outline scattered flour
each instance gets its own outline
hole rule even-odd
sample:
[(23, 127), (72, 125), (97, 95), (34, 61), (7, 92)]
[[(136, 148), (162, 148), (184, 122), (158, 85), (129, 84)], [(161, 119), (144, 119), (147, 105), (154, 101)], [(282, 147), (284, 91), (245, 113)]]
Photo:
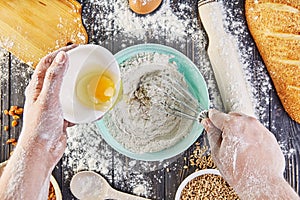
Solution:
[[(83, 21), (86, 26), (89, 33), (90, 42), (110, 46), (110, 38), (114, 38), (115, 43), (119, 38), (120, 49), (139, 43), (165, 41), (167, 45), (180, 46), (180, 51), (189, 56), (199, 69), (205, 79), (208, 86), (210, 97), (211, 107), (223, 110), (222, 103), (206, 51), (207, 39), (203, 30), (198, 23), (197, 10), (186, 3), (178, 3), (177, 7), (170, 0), (164, 1), (158, 10), (152, 14), (144, 16), (137, 15), (130, 10), (128, 4), (127, 0), (104, 1), (96, 0), (91, 0), (83, 9)], [(147, 197), (152, 197), (153, 185), (153, 181), (160, 184), (164, 178), (157, 175), (156, 180), (152, 180), (143, 172), (151, 172), (165, 168), (168, 169), (168, 163), (173, 161), (165, 161), (156, 163), (136, 161), (119, 154), (110, 148), (101, 137), (101, 135), (94, 124), (87, 124), (74, 126), (68, 130), (68, 146), (65, 155), (63, 165), (66, 180), (70, 180), (72, 175), (77, 172), (83, 170), (91, 170), (96, 171), (105, 177), (110, 183), (114, 183), (117, 188)], [(233, 15), (227, 16), (226, 25), (231, 27), (230, 31), (234, 32), (239, 44), (242, 62), (244, 63), (247, 79), (250, 83), (254, 76), (262, 77), (259, 82), (251, 83), (252, 88), (258, 86), (263, 89), (258, 91), (253, 90), (254, 96), (267, 94), (272, 88), (263, 64), (258, 62), (253, 66), (252, 57), (252, 53), (254, 46), (254, 42), (246, 42), (245, 38), (249, 37), (245, 26), (245, 22), (239, 20)], [(258, 106), (261, 120), (269, 116), (263, 116), (264, 108), (268, 105), (269, 101), (261, 104), (265, 107)], [(256, 75), (250, 74), (252, 67), (256, 67)], [(188, 44), (192, 44), (192, 52), (186, 49)], [(236, 1), (230, 3), (233, 9)], [(226, 15), (230, 15), (229, 11)]]
[[(164, 170), (177, 160), (179, 156), (163, 161), (151, 162), (141, 161), (132, 159), (120, 154), (111, 148), (102, 138), (96, 124), (91, 123), (89, 124), (83, 124), (74, 126), (67, 129), (68, 139), (67, 144), (67, 148), (64, 155), (62, 164), (64, 176), (67, 185), (74, 174), (80, 171), (90, 170), (98, 173), (105, 177), (108, 182), (115, 188), (120, 190), (129, 192), (141, 196), (154, 198), (153, 189), (153, 185), (159, 183), (163, 182), (164, 178), (161, 174), (165, 171)], [(176, 170), (176, 164), (175, 167), (169, 170)], [(153, 177), (152, 173), (158, 174)]]
[(8, 48), (12, 48), (14, 45), (14, 41), (10, 38), (6, 36), (1, 36), (0, 39), (0, 46), (4, 46)]
[[(239, 50), (240, 58), (243, 64), (244, 69), (247, 81), (250, 84), (256, 106), (256, 112), (258, 115), (259, 119), (265, 127), (269, 128), (277, 137), (277, 139), (285, 156), (289, 158), (296, 155), (297, 152), (295, 148), (297, 144), (292, 144), (286, 135), (289, 134), (285, 131), (280, 128), (274, 126), (277, 124), (274, 121), (270, 122), (269, 119), (270, 117), (268, 111), (271, 107), (272, 98), (270, 98), (270, 95), (273, 90), (272, 82), (268, 74), (268, 72), (265, 66), (259, 57), (255, 57), (256, 49), (254, 41), (248, 39), (252, 37), (248, 29), (244, 14), (244, 10), (241, 5), (238, 9), (237, 5), (242, 3), (238, 0), (234, 0), (232, 1), (222, 1), (227, 9), (225, 15), (226, 15), (225, 26), (230, 33), (235, 37)], [(276, 110), (280, 108), (275, 107)]]
[(195, 40), (199, 39), (201, 35), (198, 24), (197, 14), (191, 15), (184, 15), (187, 13), (191, 13), (194, 9), (189, 2), (184, 3), (174, 2), (170, 3), (170, 0), (163, 1), (163, 2), (159, 9), (152, 14), (143, 16), (138, 15), (129, 9), (128, 0), (114, 0), (116, 1), (109, 0), (105, 1), (97, 0), (93, 0), (85, 6), (89, 9), (83, 8), (83, 15), (88, 15), (90, 16), (83, 20), (84, 24), (93, 24), (90, 26), (88, 25), (88, 32), (93, 33), (90, 38), (92, 40), (96, 42), (102, 41), (111, 36), (115, 36), (121, 32), (128, 39), (133, 39), (144, 40), (149, 38), (154, 39), (163, 38), (167, 41), (176, 41), (185, 42), (187, 38), (192, 38)]
[(152, 186), (152, 180), (143, 173), (147, 172), (151, 172), (163, 167), (163, 163), (153, 163), (133, 160), (121, 155), (116, 152), (109, 146), (105, 142), (101, 137), (101, 135), (95, 124), (87, 124), (77, 125), (67, 129), (68, 135), (67, 147), (63, 161), (65, 179), (70, 181), (72, 176), (77, 172), (85, 170), (91, 170), (99, 173), (106, 178), (111, 185), (118, 189), (126, 190), (135, 194), (147, 197), (151, 196)]
[(264, 97), (268, 97), (270, 92), (272, 89), (271, 81), (269, 77), (266, 69), (262, 62), (258, 61), (258, 58), (254, 58), (253, 54), (255, 47), (254, 41), (247, 39), (252, 37), (251, 36), (247, 28), (247, 25), (245, 19), (243, 9), (235, 7), (241, 2), (236, 0), (229, 2), (224, 2), (227, 9), (225, 14), (226, 14), (225, 26), (229, 32), (233, 35), (237, 42), (239, 49), (240, 59), (243, 64), (244, 70), (248, 83), (250, 83), (256, 107), (256, 111), (260, 120), (265, 123), (264, 125), (268, 127), (269, 126), (268, 117), (270, 116), (266, 116), (266, 111), (269, 107), (270, 103), (270, 99)]
[[(195, 50), (194, 61), (205, 78), (208, 85), (211, 101), (211, 107), (222, 109), (221, 101), (204, 47), (208, 44), (203, 34), (203, 30), (199, 28), (197, 16), (185, 15), (186, 11), (190, 12), (192, 10), (196, 13), (195, 9), (184, 3), (179, 3), (177, 7), (172, 7), (170, 0), (165, 1), (157, 11), (150, 15), (143, 17), (137, 15), (129, 10), (127, 0), (109, 0), (105, 1), (95, 0), (91, 0), (83, 10), (83, 20), (87, 27), (90, 37), (91, 42), (97, 43), (101, 43), (109, 38), (121, 34), (127, 41), (120, 47), (124, 48), (128, 45), (133, 44), (135, 40), (144, 41), (165, 38), (167, 43), (183, 44), (182, 49), (186, 48), (184, 44), (186, 40), (190, 40), (195, 46)], [(68, 181), (75, 172), (83, 170), (93, 170), (98, 172), (105, 176), (109, 181), (117, 183), (116, 187), (125, 188), (129, 191), (144, 196), (151, 196), (153, 181), (141, 173), (141, 171), (154, 171), (168, 166), (167, 162), (155, 163), (142, 162), (126, 158), (113, 150), (104, 142), (94, 124), (87, 124), (83, 125), (78, 125), (68, 130), (68, 147), (65, 154), (63, 165), (66, 169), (65, 174)], [(267, 109), (269, 109), (271, 99), (264, 97), (268, 96), (272, 89), (271, 81), (263, 64), (258, 58), (254, 58), (253, 54), (255, 47), (253, 41), (248, 40), (249, 34), (243, 15), (243, 10), (235, 7), (242, 1), (234, 0), (232, 1), (223, 1), (227, 8), (225, 25), (228, 29), (237, 39), (241, 57), (248, 82), (250, 82), (252, 91), (255, 97), (259, 119), (265, 122), (264, 126), (269, 126)], [(291, 156), (296, 153), (295, 149), (291, 149), (287, 147), (287, 141), (283, 140), (279, 142), (286, 155)], [(0, 56), (1, 62), (5, 63), (9, 56), (7, 51), (0, 49)], [(8, 79), (8, 74), (7, 67), (0, 71), (1, 75), (1, 83)], [(23, 69), (18, 72), (18, 76), (27, 76), (32, 73)], [(2, 38), (2, 43), (14, 45), (6, 38)], [(19, 61), (12, 59), (15, 65), (20, 65)], [(157, 177), (157, 182), (161, 182), (161, 177)], [(274, 131), (277, 127), (271, 127)]]
[[(185, 49), (186, 40), (190, 41), (194, 45), (195, 53), (192, 60), (198, 66), (208, 85), (211, 101), (211, 107), (222, 109), (221, 101), (205, 49), (207, 43), (203, 29), (199, 28), (197, 14), (197, 10), (186, 3), (178, 3), (178, 6), (173, 7), (169, 0), (164, 1), (160, 8), (152, 14), (142, 17), (137, 15), (129, 10), (127, 0), (90, 0), (83, 9), (83, 21), (87, 28), (89, 35), (90, 42), (103, 44), (111, 37), (116, 37), (120, 34), (126, 42), (121, 45), (121, 49), (133, 44), (137, 41), (147, 42), (148, 41), (158, 41), (162, 38), (165, 38), (167, 44), (182, 44), (181, 52)], [(156, 170), (167, 169), (171, 161), (157, 162), (145, 162), (133, 160), (119, 154), (106, 144), (102, 138), (95, 124), (82, 124), (68, 129), (68, 144), (63, 161), (63, 167), (65, 180), (69, 181), (76, 172), (84, 170), (92, 170), (98, 172), (106, 178), (115, 188), (130, 191), (135, 194), (147, 197), (152, 197), (153, 187), (153, 181), (160, 184), (164, 178), (159, 175), (155, 176), (155, 180), (150, 179), (146, 174)], [(225, 25), (237, 40), (246, 76), (252, 87), (251, 88), (255, 98), (260, 121), (263, 121), (265, 126), (271, 126), (268, 119), (270, 117), (266, 111), (270, 106), (271, 98), (266, 98), (270, 93), (272, 89), (271, 81), (263, 64), (260, 59), (253, 56), (255, 51), (255, 44), (249, 39), (250, 35), (248, 31), (244, 17), (243, 9), (238, 9), (236, 5), (240, 4), (243, 1), (235, 0), (222, 2), (227, 6)], [(27, 66), (23, 65), (13, 57), (12, 60), (12, 66), (21, 67), (15, 75), (24, 77), (28, 76), (32, 73), (32, 69)], [(287, 141), (283, 140), (279, 142), (286, 155), (291, 156), (297, 153), (293, 148), (288, 148)], [(0, 57), (1, 63), (6, 63), (10, 56), (8, 52), (0, 47)], [(2, 85), (8, 78), (8, 67), (3, 67), (0, 71)], [(0, 42), (7, 46), (11, 46), (15, 44), (7, 38), (2, 37)], [(185, 15), (192, 10), (193, 15)], [(272, 125), (272, 130), (278, 130)], [(27, 72), (24, 67), (31, 70)], [(17, 93), (24, 91), (11, 91)], [(1, 94), (2, 97), (8, 94)]]
[[(0, 74), (1, 79), (0, 80), (0, 87), (1, 85), (1, 84), (5, 82), (7, 79), (8, 81), (8, 74), (9, 76), (8, 69), (9, 71), (8, 67), (1, 67)], [(9, 54), (7, 51), (2, 48), (0, 48), (0, 61), (1, 65), (6, 65), (4, 64), (8, 62), (8, 58)], [(1, 90), (0, 92), (2, 92)]]
[[(205, 49), (207, 42), (205, 35), (198, 22), (196, 5), (197, 7), (197, 2), (191, 6), (189, 2), (184, 3), (165, 1), (153, 14), (142, 16), (137, 15), (130, 10), (128, 4), (128, 0), (110, 0), (104, 1), (96, 0), (92, 0), (83, 7), (83, 22), (86, 26), (90, 42), (106, 46), (110, 49), (112, 44), (120, 44), (119, 48), (114, 46), (118, 50), (137, 44), (148, 42), (153, 43), (159, 43), (163, 40), (167, 46), (181, 46), (178, 50), (189, 56), (194, 63), (198, 66), (208, 85), (212, 106), (222, 110), (222, 104)], [(115, 188), (142, 196), (154, 198), (160, 198), (154, 196), (156, 190), (153, 186), (164, 182), (164, 172), (172, 170), (177, 171), (176, 167), (181, 167), (176, 165), (170, 167), (170, 164), (176, 162), (178, 157), (159, 162), (149, 162), (133, 160), (118, 153), (105, 143), (94, 124), (87, 124), (74, 126), (68, 130), (68, 146), (63, 161), (63, 167), (66, 181), (70, 181), (71, 178), (76, 172), (84, 170), (92, 170), (97, 172), (104, 176)]]

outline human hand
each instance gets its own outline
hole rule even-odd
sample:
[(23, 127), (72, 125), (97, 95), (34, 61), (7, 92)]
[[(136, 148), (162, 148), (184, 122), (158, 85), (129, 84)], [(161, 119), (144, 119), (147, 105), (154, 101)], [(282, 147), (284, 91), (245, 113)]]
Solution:
[(60, 90), (64, 74), (68, 65), (68, 57), (65, 52), (76, 47), (76, 45), (72, 45), (60, 49), (44, 57), (37, 66), (33, 74), (30, 82), (26, 89), (25, 93), (26, 99), (24, 107), (23, 122), (23, 126), (22, 133), (19, 140), (18, 145), (30, 145), (34, 146), (31, 153), (34, 155), (35, 151), (37, 153), (45, 152), (44, 156), (48, 156), (47, 159), (49, 162), (49, 167), (54, 167), (61, 157), (66, 147), (66, 129), (69, 123), (63, 120), (62, 110), (59, 98)]
[[(285, 160), (280, 148), (273, 134), (266, 129), (259, 121), (252, 117), (238, 113), (231, 113), (227, 114), (214, 110), (209, 110), (209, 118), (202, 121), (203, 125), (206, 129), (213, 159), (225, 180), (231, 185), (242, 199), (277, 199), (282, 195), (293, 194), (292, 190), (283, 178), (283, 174), (285, 167)], [(298, 199), (294, 193), (293, 199)], [(282, 188), (288, 188), (283, 191)], [(288, 196), (282, 196), (283, 199)]]
[(63, 76), (68, 66), (68, 58), (66, 51), (76, 47), (78, 45), (72, 45), (63, 48), (44, 57), (39, 63), (25, 92), (26, 99), (24, 107), (22, 131), (16, 147), (13, 154), (10, 158), (0, 180), (0, 199), (47, 199), (51, 173), (64, 152), (66, 145), (66, 129), (68, 122), (64, 121), (59, 97), (61, 85), (63, 80)]

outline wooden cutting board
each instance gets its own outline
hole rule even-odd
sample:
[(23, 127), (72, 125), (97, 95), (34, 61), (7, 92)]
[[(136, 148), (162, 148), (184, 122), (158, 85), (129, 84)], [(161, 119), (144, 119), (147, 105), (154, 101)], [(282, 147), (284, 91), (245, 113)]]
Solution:
[(86, 44), (88, 41), (88, 36), (81, 20), (81, 5), (75, 0), (10, 0), (8, 1), (0, 1), (0, 45), (26, 63), (31, 64), (34, 68), (40, 59), (50, 52), (72, 43), (81, 44)]

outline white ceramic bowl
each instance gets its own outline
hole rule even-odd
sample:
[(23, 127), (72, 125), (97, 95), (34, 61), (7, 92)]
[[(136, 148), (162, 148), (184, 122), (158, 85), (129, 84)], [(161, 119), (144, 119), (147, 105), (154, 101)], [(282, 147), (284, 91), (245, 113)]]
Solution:
[(50, 180), (50, 181), (52, 184), (55, 192), (56, 200), (62, 200), (62, 194), (59, 186), (55, 178), (53, 178), (55, 177), (51, 175)]
[(112, 79), (115, 84), (115, 91), (114, 95), (111, 100), (111, 106), (113, 106), (118, 97), (120, 91), (121, 85), (120, 71), (119, 66), (117, 62), (112, 53), (103, 47), (96, 45), (89, 44), (87, 45), (81, 45), (67, 52), (69, 59), (69, 67), (64, 77), (61, 91), (60, 96), (63, 112), (64, 118), (68, 121), (74, 123), (85, 123), (92, 122), (102, 117), (111, 107), (108, 107), (103, 110), (98, 110), (94, 108), (89, 107), (80, 102), (76, 90), (76, 86), (79, 80), (83, 77), (89, 74), (99, 71), (108, 73), (113, 75)]
[(205, 170), (201, 170), (193, 173), (186, 178), (184, 180), (180, 185), (177, 190), (175, 197), (175, 200), (180, 200), (180, 198), (182, 191), (189, 182), (195, 178), (206, 174), (212, 174), (221, 176), (220, 172), (218, 170), (214, 169), (203, 169)]
[[(56, 200), (62, 200), (62, 194), (58, 184), (55, 178), (51, 175), (50, 180), (50, 181), (52, 184), (55, 192), (56, 198)], [(2, 174), (5, 166), (6, 166), (7, 162), (7, 161), (0, 163), (0, 178)]]

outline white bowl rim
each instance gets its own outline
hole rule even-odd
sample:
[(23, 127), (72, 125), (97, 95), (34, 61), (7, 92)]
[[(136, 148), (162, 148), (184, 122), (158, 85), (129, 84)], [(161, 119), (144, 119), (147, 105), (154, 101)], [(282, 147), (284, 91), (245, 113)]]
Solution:
[(200, 170), (193, 173), (189, 175), (189, 176), (185, 178), (178, 188), (176, 192), (175, 199), (176, 200), (180, 200), (180, 198), (182, 191), (189, 182), (195, 178), (206, 174), (212, 174), (221, 176), (220, 171), (216, 169), (202, 169), (204, 170)]
[(56, 200), (62, 200), (62, 194), (59, 186), (56, 180), (52, 174), (50, 177), (50, 182), (51, 182), (55, 192)]

